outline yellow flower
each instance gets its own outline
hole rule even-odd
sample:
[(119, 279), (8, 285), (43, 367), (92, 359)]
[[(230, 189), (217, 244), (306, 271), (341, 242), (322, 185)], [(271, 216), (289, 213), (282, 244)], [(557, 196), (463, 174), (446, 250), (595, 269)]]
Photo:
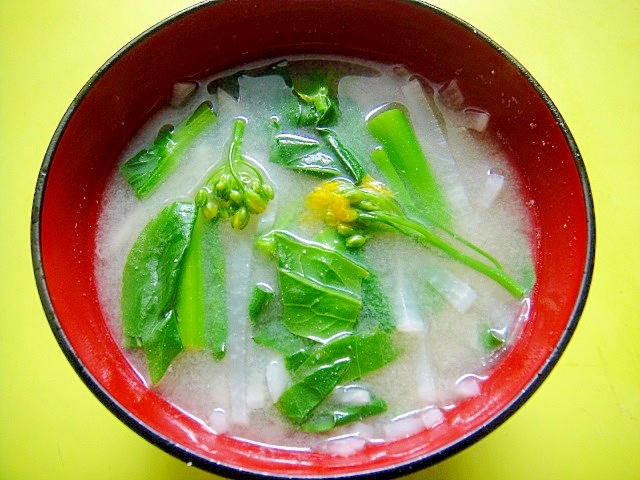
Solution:
[(358, 217), (358, 213), (356, 209), (352, 208), (350, 202), (343, 193), (344, 189), (339, 180), (331, 180), (320, 184), (307, 196), (306, 205), (311, 211), (321, 214), (325, 222), (330, 225), (344, 224), (353, 223)]

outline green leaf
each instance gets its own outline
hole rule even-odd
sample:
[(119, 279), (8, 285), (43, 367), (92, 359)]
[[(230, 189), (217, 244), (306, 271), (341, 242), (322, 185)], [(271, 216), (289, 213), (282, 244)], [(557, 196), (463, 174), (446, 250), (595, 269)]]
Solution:
[(264, 283), (258, 283), (253, 288), (249, 304), (249, 318), (254, 326), (258, 320), (268, 307), (275, 295), (274, 290), (268, 285)]
[(341, 383), (360, 378), (381, 368), (397, 359), (400, 353), (389, 333), (379, 330), (380, 331), (346, 335), (342, 336), (316, 348), (307, 358), (301, 366), (293, 372), (292, 379), (296, 381), (309, 375), (309, 373), (323, 366), (329, 365), (342, 358), (350, 359), (349, 369), (345, 370)]
[(191, 116), (175, 127), (161, 129), (153, 143), (139, 152), (120, 166), (120, 171), (126, 180), (132, 187), (137, 196), (142, 199), (147, 197), (177, 166), (183, 154), (192, 143), (204, 130), (218, 120), (209, 102), (203, 102), (194, 112)]
[(283, 315), (283, 322), (292, 333), (318, 341), (325, 341), (338, 334), (352, 331), (362, 305), (361, 293), (362, 281), (368, 274), (365, 269), (334, 250), (323, 245), (301, 239), (285, 232), (274, 232), (275, 249), (278, 260), (278, 270), (284, 308)]
[(317, 130), (325, 140), (340, 163), (354, 182), (358, 184), (362, 181), (366, 174), (366, 171), (361, 160), (348, 148), (342, 142), (334, 132), (326, 128), (318, 128)]
[(151, 336), (143, 343), (143, 348), (148, 361), (148, 367), (151, 380), (153, 384), (158, 383), (162, 378), (175, 357), (183, 351), (183, 346), (174, 309), (170, 310), (160, 322), (155, 323)]
[(284, 305), (284, 322), (288, 330), (294, 334), (319, 341), (324, 341), (338, 334), (352, 332), (359, 313), (362, 307), (361, 299), (351, 294), (342, 291), (329, 288), (309, 280), (301, 275), (280, 271), (280, 285), (283, 291)]
[(288, 370), (292, 370), (298, 367), (307, 358), (308, 352), (316, 342), (300, 336), (291, 333), (284, 324), (280, 316), (274, 316), (265, 321), (260, 322), (253, 326), (253, 339), (256, 343), (270, 348), (279, 353), (285, 359), (285, 365)]
[[(156, 357), (169, 358), (160, 349), (159, 339), (172, 337), (158, 333), (172, 330), (175, 319), (175, 302), (183, 257), (190, 241), (197, 213), (195, 204), (183, 202), (174, 202), (158, 213), (142, 230), (128, 255), (123, 274), (122, 302), (123, 330), (127, 345), (138, 345), (145, 349), (149, 363), (164, 365), (164, 361), (156, 361)], [(175, 349), (173, 344), (168, 347), (168, 352), (173, 352)]]
[(295, 423), (302, 423), (314, 409), (331, 393), (342, 377), (349, 364), (349, 359), (341, 359), (330, 365), (324, 365), (319, 368), (306, 377), (292, 385), (284, 391), (276, 403), (276, 407), (290, 420)]
[(363, 279), (362, 284), (362, 293), (363, 307), (358, 319), (358, 331), (371, 331), (380, 328), (386, 331), (393, 331), (396, 326), (396, 322), (388, 296), (385, 294), (377, 274), (370, 272), (369, 276)]
[(350, 249), (346, 247), (344, 238), (337, 234), (335, 228), (323, 228), (319, 233), (316, 240), (323, 244), (330, 245), (342, 254), (367, 270), (369, 274), (362, 281), (362, 302), (363, 306), (357, 321), (357, 333), (370, 332), (380, 329), (387, 331), (394, 331), (396, 323), (389, 299), (384, 291), (379, 278), (373, 268), (368, 265), (366, 255), (362, 249)]
[(384, 400), (376, 397), (366, 404), (360, 405), (333, 405), (325, 407), (318, 407), (321, 409), (315, 412), (299, 427), (301, 431), (316, 433), (324, 432), (340, 426), (363, 420), (365, 418), (385, 412), (388, 407)]
[(314, 138), (290, 133), (279, 133), (274, 136), (273, 145), (270, 154), (270, 162), (280, 165), (288, 169), (305, 173), (321, 177), (331, 177), (344, 174), (339, 161), (331, 155), (322, 150), (322, 146), (320, 142)]
[(317, 284), (359, 296), (361, 288), (361, 282), (368, 274), (367, 270), (336, 250), (322, 244), (304, 239), (283, 231), (274, 232), (279, 269), (286, 272), (296, 273)]
[(481, 330), (480, 335), (480, 341), (482, 345), (485, 352), (490, 353), (496, 350), (504, 345), (505, 341), (505, 332), (489, 327), (487, 323), (485, 323)]
[(287, 369), (292, 370), (298, 367), (307, 357), (307, 353), (316, 342), (292, 333), (285, 326), (282, 319), (282, 300), (269, 286), (257, 284), (254, 289), (249, 307), (249, 313), (252, 326), (252, 337), (255, 343), (268, 347), (279, 353), (283, 358)]

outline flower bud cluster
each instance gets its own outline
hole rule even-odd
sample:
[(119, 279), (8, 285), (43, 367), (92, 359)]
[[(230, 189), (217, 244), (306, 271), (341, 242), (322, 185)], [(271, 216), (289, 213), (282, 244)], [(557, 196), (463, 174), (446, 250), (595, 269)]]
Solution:
[(358, 186), (349, 180), (342, 178), (333, 179), (322, 183), (307, 197), (306, 206), (312, 211), (321, 215), (324, 222), (336, 228), (337, 233), (345, 239), (345, 245), (350, 248), (361, 248), (367, 241), (366, 231), (369, 226), (368, 215), (362, 215), (374, 212), (397, 212), (399, 208), (394, 200), (391, 191), (382, 183), (367, 175)]
[(196, 204), (208, 220), (219, 219), (225, 220), (229, 219), (232, 227), (237, 230), (241, 230), (246, 227), (252, 215), (257, 215), (264, 212), (269, 201), (274, 198), (274, 190), (269, 184), (265, 182), (257, 170), (242, 159), (242, 165), (236, 164), (236, 172), (227, 165), (218, 170), (197, 193), (195, 199)]

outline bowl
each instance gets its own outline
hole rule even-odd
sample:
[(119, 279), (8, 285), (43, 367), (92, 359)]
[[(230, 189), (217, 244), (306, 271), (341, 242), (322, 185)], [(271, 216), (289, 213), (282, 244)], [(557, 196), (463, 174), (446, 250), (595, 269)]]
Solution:
[[(377, 476), (399, 476), (431, 465), (471, 445), (507, 420), (538, 388), (559, 359), (575, 329), (586, 300), (593, 269), (595, 242), (595, 223), (591, 194), (585, 168), (573, 137), (552, 101), (525, 68), (493, 41), (463, 21), (435, 7), (418, 1), (296, 0), (225, 0), (201, 3), (176, 14), (140, 35), (115, 54), (84, 86), (65, 113), (48, 147), (36, 186), (32, 218), (32, 253), (35, 276), (44, 309), (58, 344), (85, 384), (111, 412), (136, 432), (171, 455), (202, 469), (229, 477), (309, 478)], [(96, 222), (101, 196), (123, 148), (154, 111), (169, 102), (175, 82), (206, 77), (261, 60), (306, 54), (343, 56), (403, 65), (409, 70), (437, 83), (455, 79), (470, 103), (491, 113), (490, 135), (501, 145), (522, 180), (536, 234), (533, 254), (537, 280), (531, 296), (531, 313), (514, 345), (497, 364), (478, 395), (445, 412), (445, 421), (439, 428), (425, 429), (406, 438), (369, 446), (346, 458), (313, 451), (286, 450), (218, 435), (159, 396), (141, 380), (110, 333), (97, 298), (94, 264)]]

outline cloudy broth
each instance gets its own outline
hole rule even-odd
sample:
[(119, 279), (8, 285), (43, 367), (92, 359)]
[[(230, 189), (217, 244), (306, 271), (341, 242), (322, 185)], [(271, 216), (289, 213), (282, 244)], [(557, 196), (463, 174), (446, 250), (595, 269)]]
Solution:
[[(292, 97), (291, 87), (275, 69), (270, 74), (263, 64), (246, 68), (246, 74), (235, 75), (237, 92), (218, 76), (190, 84), (178, 85), (175, 102), (151, 118), (122, 154), (122, 163), (152, 141), (163, 125), (179, 123), (204, 101), (210, 102), (218, 120), (198, 136), (173, 171), (149, 196), (140, 201), (118, 171), (107, 186), (98, 224), (95, 273), (101, 305), (114, 336), (122, 345), (122, 282), (127, 256), (143, 228), (165, 207), (175, 201), (191, 202), (208, 177), (222, 164), (236, 117), (247, 120), (241, 150), (273, 188), (274, 196), (260, 215), (252, 215), (244, 230), (235, 230), (228, 222), (219, 222), (220, 241), (224, 252), (228, 330), (224, 358), (216, 361), (208, 351), (188, 348), (175, 358), (160, 381), (153, 385), (149, 377), (145, 355), (140, 349), (122, 347), (125, 355), (144, 380), (162, 396), (216, 432), (282, 447), (324, 450), (332, 454), (347, 455), (364, 447), (367, 443), (394, 440), (446, 421), (446, 411), (458, 402), (478, 394), (493, 365), (512, 344), (528, 314), (529, 294), (513, 295), (489, 277), (392, 228), (381, 228), (367, 236), (354, 261), (365, 259), (367, 270), (374, 273), (396, 325), (388, 331), (399, 356), (375, 371), (335, 386), (328, 401), (360, 406), (375, 396), (385, 400), (385, 411), (324, 432), (307, 433), (291, 425), (274, 404), (289, 378), (280, 352), (254, 341), (255, 329), (248, 311), (255, 285), (267, 285), (277, 296), (280, 292), (278, 271), (273, 258), (256, 248), (256, 240), (270, 230), (282, 228), (283, 218), (294, 217), (285, 227), (294, 237), (315, 241), (326, 226), (306, 210), (306, 199), (325, 179), (269, 161), (274, 132), (283, 108)], [(402, 105), (441, 188), (452, 219), (447, 228), (496, 258), (501, 266), (529, 290), (533, 283), (531, 248), (532, 228), (518, 180), (506, 157), (485, 133), (492, 115), (467, 105), (454, 80), (440, 86), (414, 77), (400, 67), (340, 59), (325, 59), (342, 68), (336, 93), (341, 114), (330, 128), (365, 165), (375, 179), (384, 179), (370, 155), (380, 144), (367, 130), (368, 115), (380, 105)], [(376, 311), (369, 309), (358, 317), (358, 322), (375, 322)]]

